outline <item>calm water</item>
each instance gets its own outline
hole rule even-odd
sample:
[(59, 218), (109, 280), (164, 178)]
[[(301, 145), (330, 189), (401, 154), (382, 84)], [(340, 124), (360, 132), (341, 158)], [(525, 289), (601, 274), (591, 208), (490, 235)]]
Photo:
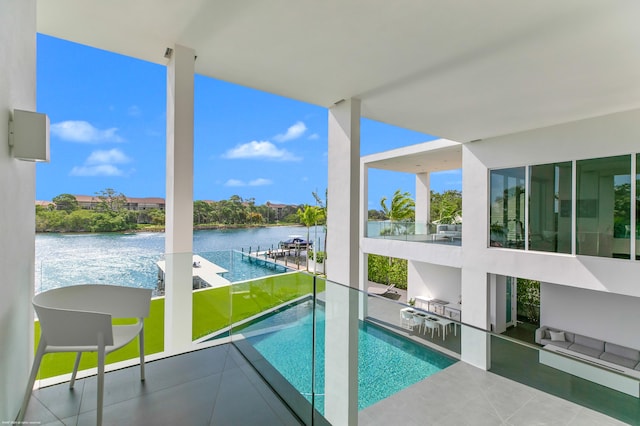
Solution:
[[(402, 390), (455, 363), (453, 359), (371, 324), (360, 322), (359, 334), (358, 369), (358, 405), (361, 410)], [(254, 347), (300, 392), (308, 398), (311, 390), (312, 324), (311, 307), (310, 303), (303, 303), (272, 316), (251, 326), (247, 331), (263, 330), (278, 326), (279, 330), (248, 338)], [(324, 412), (324, 346), (325, 332), (324, 311), (318, 307), (317, 312), (316, 349), (316, 401), (320, 412)]]
[[(156, 288), (157, 272), (156, 261), (162, 258), (164, 251), (164, 233), (138, 233), (129, 235), (117, 234), (36, 234), (36, 292), (56, 287), (84, 283), (115, 283), (135, 287)], [(230, 250), (264, 249), (277, 246), (278, 242), (287, 239), (291, 234), (303, 235), (306, 239), (306, 227), (272, 227), (231, 230), (210, 230), (194, 232), (194, 252), (203, 256), (228, 269), (226, 262), (234, 262), (232, 258), (215, 252)], [(321, 246), (324, 238), (322, 228), (318, 227), (317, 234)], [(244, 277), (226, 277), (234, 282)], [(309, 238), (314, 239), (313, 227)]]

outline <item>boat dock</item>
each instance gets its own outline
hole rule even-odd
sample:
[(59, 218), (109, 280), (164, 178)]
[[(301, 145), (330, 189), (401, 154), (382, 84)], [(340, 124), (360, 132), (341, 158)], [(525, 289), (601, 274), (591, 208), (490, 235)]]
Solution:
[(252, 251), (250, 247), (249, 252), (245, 252), (243, 248), (241, 252), (243, 261), (245, 258), (251, 261), (261, 262), (265, 266), (282, 267), (297, 270), (302, 270), (306, 268), (306, 256), (299, 256), (300, 250), (285, 248), (276, 248), (260, 251)]
[[(193, 289), (206, 288), (215, 288), (227, 286), (231, 284), (231, 282), (220, 275), (229, 271), (209, 261), (198, 255), (193, 255), (192, 275), (193, 275)], [(164, 260), (156, 261), (158, 268), (158, 292), (164, 292), (164, 281), (166, 264)]]

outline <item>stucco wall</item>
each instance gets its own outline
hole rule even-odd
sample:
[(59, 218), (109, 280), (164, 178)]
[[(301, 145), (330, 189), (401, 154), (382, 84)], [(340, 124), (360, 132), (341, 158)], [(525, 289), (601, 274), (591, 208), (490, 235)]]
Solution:
[(30, 306), (34, 285), (34, 234), (35, 164), (16, 160), (10, 157), (8, 142), (8, 120), (13, 109), (35, 110), (36, 34), (36, 9), (35, 0), (1, 0), (0, 5), (0, 102), (0, 421), (8, 421), (14, 419), (18, 412), (33, 355), (33, 319)]

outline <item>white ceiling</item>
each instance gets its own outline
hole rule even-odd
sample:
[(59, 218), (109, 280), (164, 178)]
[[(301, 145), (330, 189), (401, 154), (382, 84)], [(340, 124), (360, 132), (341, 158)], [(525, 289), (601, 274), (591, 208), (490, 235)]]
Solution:
[(196, 49), (196, 69), (198, 73), (326, 107), (349, 97), (361, 98), (364, 117), (463, 142), (556, 124), (640, 107), (640, 1), (634, 0), (439, 0), (89, 0), (38, 0), (38, 32), (150, 61), (165, 64), (164, 49), (179, 44)]

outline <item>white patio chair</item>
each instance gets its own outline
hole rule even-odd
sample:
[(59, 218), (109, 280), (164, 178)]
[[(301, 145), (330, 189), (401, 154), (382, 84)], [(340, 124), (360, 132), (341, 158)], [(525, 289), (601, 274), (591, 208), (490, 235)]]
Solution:
[(425, 328), (424, 329), (426, 335), (427, 328), (431, 330), (431, 334), (432, 340), (434, 337), (434, 333), (436, 330), (439, 336), (439, 324), (435, 321), (425, 318), (423, 323)]
[[(151, 290), (127, 287), (106, 285), (80, 285), (60, 288), (40, 293), (33, 298), (33, 305), (40, 321), (41, 335), (18, 420), (23, 421), (43, 355), (54, 352), (77, 352), (73, 373), (70, 382), (70, 389), (73, 388), (82, 352), (98, 352), (97, 402), (97, 425), (102, 424), (104, 382), (105, 355), (123, 347), (138, 336), (139, 343), (141, 380), (144, 381), (144, 333), (143, 318), (148, 317), (150, 308)], [(136, 324), (127, 325), (112, 325), (112, 318), (137, 318)]]
[(401, 310), (400, 312), (401, 322), (401, 327), (409, 330), (413, 330), (414, 326), (417, 325), (415, 321), (413, 312), (405, 310)]

